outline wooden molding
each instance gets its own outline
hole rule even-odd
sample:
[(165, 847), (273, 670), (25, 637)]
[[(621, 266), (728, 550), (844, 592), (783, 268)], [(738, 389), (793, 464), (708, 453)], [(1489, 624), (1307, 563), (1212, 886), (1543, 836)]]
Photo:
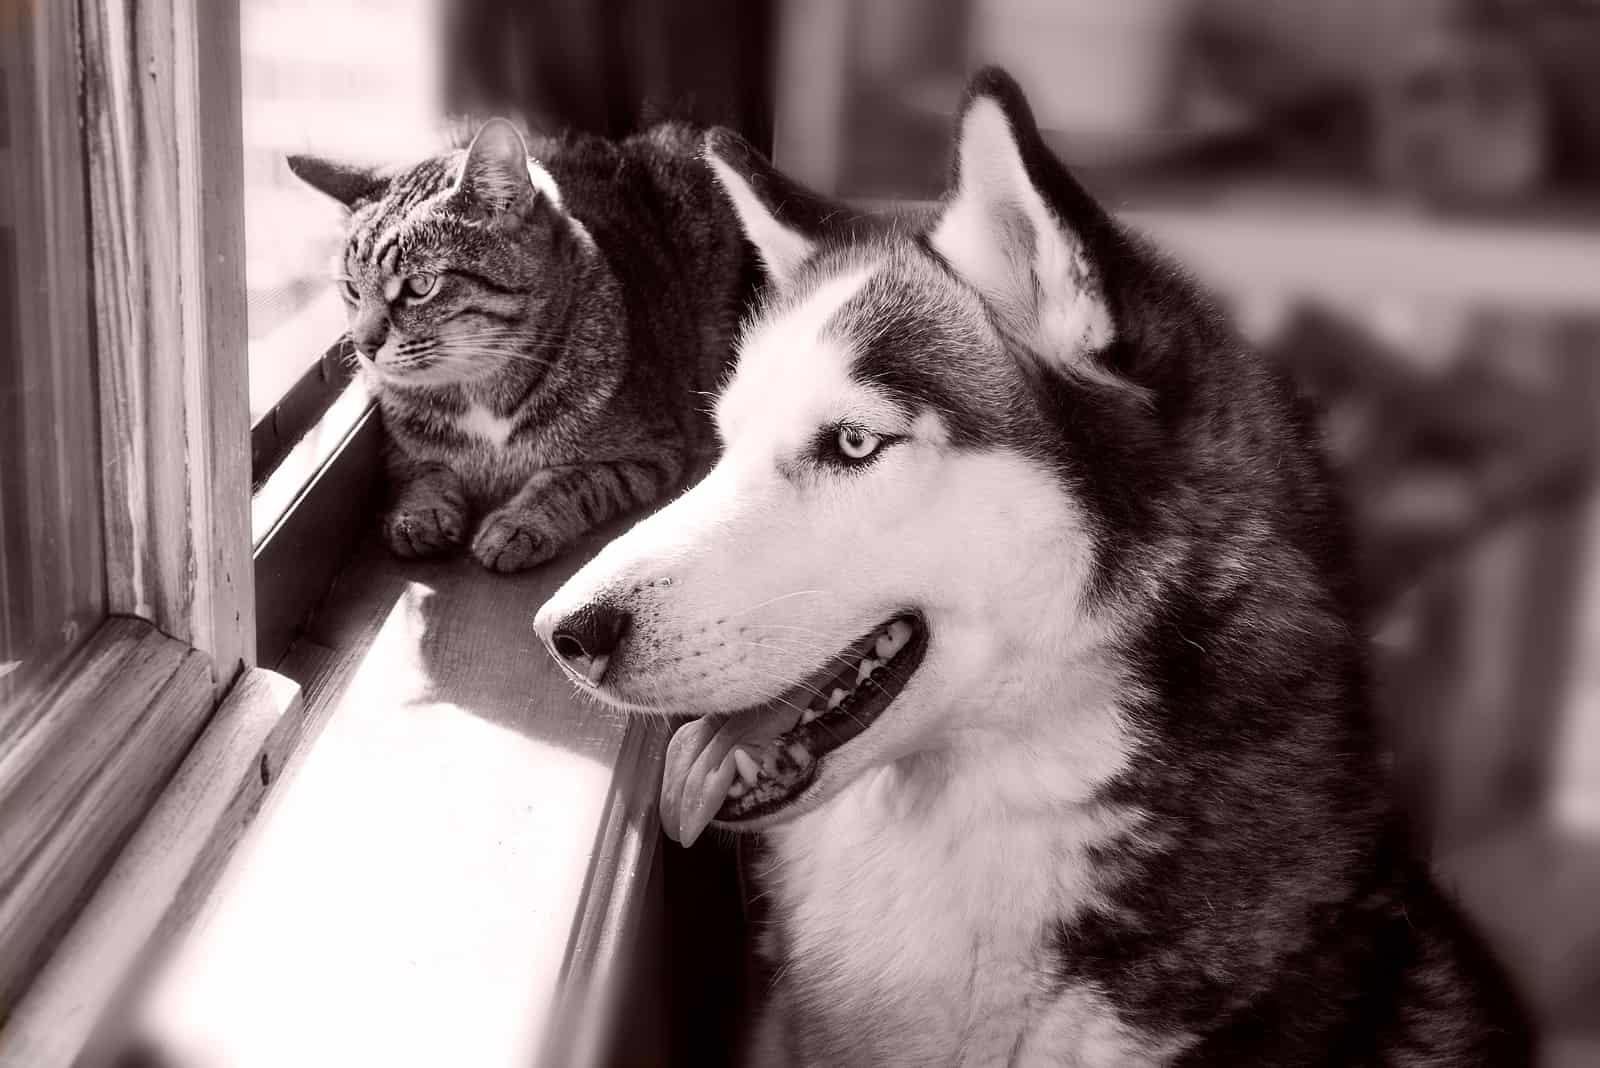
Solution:
[(1186, 264), (1202, 282), (1221, 292), (1273, 297), (1310, 297), (1335, 301), (1402, 300), (1587, 315), (1600, 308), (1600, 235), (1580, 227), (1511, 225), (1482, 220), (1431, 218), (1398, 208), (1300, 202), (1291, 197), (1279, 204), (1239, 201), (1202, 209), (1152, 206), (1119, 212), (1120, 219)]
[(105, 622), (68, 667), (57, 690), (7, 726), (0, 738), (0, 947), (0, 1020), (59, 938), (132, 828), (137, 824), (201, 730), (213, 706), (208, 658), (140, 620), (115, 616)]
[(298, 684), (271, 672), (253, 668), (242, 674), (183, 763), (0, 1034), (0, 1068), (61, 1068), (96, 1060), (119, 1041), (125, 1002), (164, 946), (189, 923), (298, 740), (304, 721)]
[(243, 234), (240, 48), (237, 0), (175, 0), (162, 4), (129, 0), (82, 0), (83, 85), (102, 432), (108, 608), (139, 617), (210, 655), (217, 696), (254, 656), (254, 595), (250, 551), (250, 468)]

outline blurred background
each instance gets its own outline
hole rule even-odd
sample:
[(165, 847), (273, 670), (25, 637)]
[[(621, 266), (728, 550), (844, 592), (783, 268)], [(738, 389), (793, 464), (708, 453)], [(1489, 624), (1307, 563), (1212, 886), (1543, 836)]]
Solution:
[(1324, 404), (1327, 442), (1344, 470), (1359, 523), (1385, 720), (1409, 808), (1435, 843), (1438, 863), (1516, 974), (1552, 1042), (1552, 1063), (1600, 1064), (1600, 514), (1594, 488), (1600, 390), (1600, 2), (1573, 0), (634, 0), (243, 0), (252, 411), (265, 412), (342, 331), (342, 312), (325, 275), (339, 240), (336, 211), (293, 181), (281, 160), (291, 150), (396, 162), (425, 153), (444, 113), (518, 111), (539, 126), (620, 135), (666, 116), (729, 124), (775, 155), (778, 164), (824, 192), (865, 201), (938, 195), (947, 164), (949, 119), (966, 73), (987, 61), (1006, 64), (1024, 85), (1054, 146), (1106, 203), (1173, 250), (1231, 304), (1250, 335)]

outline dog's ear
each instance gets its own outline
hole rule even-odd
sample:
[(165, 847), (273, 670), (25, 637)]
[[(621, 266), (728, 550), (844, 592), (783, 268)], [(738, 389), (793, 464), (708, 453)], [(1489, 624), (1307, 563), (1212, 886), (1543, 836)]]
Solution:
[(381, 198), (389, 180), (375, 169), (337, 162), (321, 157), (309, 155), (290, 155), (286, 161), (292, 173), (312, 187), (337, 201), (348, 209), (353, 209), (363, 202)]
[(1010, 76), (994, 67), (980, 72), (968, 86), (959, 116), (953, 180), (928, 240), (956, 272), (985, 296), (1004, 329), (1045, 363), (1068, 369), (1093, 370), (1093, 356), (1110, 346), (1116, 333), (1098, 255), (1112, 238), (1110, 219), (1077, 183), (1044, 144), (1022, 92)]
[(850, 216), (848, 211), (794, 182), (771, 165), (760, 152), (732, 130), (718, 127), (707, 132), (702, 155), (728, 196), (747, 238), (755, 247), (772, 279), (781, 286), (791, 282), (800, 268), (813, 254), (832, 223)]

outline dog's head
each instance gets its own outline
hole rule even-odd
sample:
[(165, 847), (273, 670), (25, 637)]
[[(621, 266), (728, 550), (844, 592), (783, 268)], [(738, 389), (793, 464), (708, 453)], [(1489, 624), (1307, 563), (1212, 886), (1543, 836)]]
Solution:
[[(1153, 280), (1142, 254), (1045, 148), (1021, 92), (1005, 74), (990, 70), (974, 79), (961, 110), (951, 190), (933, 213), (878, 224), (799, 189), (731, 133), (712, 133), (706, 155), (771, 277), (768, 296), (743, 329), (736, 370), (715, 405), (724, 452), (708, 478), (603, 550), (539, 611), (537, 629), (576, 678), (602, 699), (637, 711), (700, 716), (673, 738), (661, 801), (666, 830), (687, 843), (711, 821), (733, 827), (763, 827), (816, 807), (873, 767), (947, 753), (982, 735), (1014, 733), (1031, 694), (1060, 680), (1031, 677), (1040, 664), (1067, 663), (1102, 639), (1108, 626), (1095, 612), (1118, 553), (1112, 512), (1139, 492), (1131, 456), (1152, 433), (1153, 397), (1138, 381), (1152, 327), (1131, 308)], [(1084, 757), (1084, 789), (1111, 769)]]

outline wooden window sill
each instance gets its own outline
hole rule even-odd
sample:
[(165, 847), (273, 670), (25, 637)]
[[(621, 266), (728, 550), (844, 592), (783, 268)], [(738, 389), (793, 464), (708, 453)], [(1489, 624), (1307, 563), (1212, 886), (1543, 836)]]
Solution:
[[(167, 942), (185, 927), (249, 822), (304, 725), (298, 685), (267, 670), (246, 669), (191, 746), (170, 728), (159, 738), (121, 739), (100, 718), (109, 710), (150, 691), (146, 681), (171, 671), (168, 681), (145, 703), (150, 720), (177, 724), (181, 710), (191, 709), (187, 725), (194, 730), (209, 707), (210, 683), (204, 657), (136, 620), (112, 620), (102, 631), (124, 655), (105, 662), (101, 699), (74, 705), (92, 720), (95, 732), (71, 740), (79, 750), (122, 746), (98, 781), (74, 796), (77, 834), (55, 836), (77, 842), (104, 826), (133, 824), (146, 806), (140, 797), (167, 783), (98, 883), (87, 877), (62, 882), (94, 891), (22, 998), (1, 1015), (0, 1068), (80, 1068), (107, 1063), (125, 1037), (126, 1011)], [(69, 895), (55, 893), (42, 899), (57, 910), (69, 903)], [(35, 931), (45, 930), (45, 917), (34, 915)], [(166, 774), (181, 756), (183, 761), (168, 783)]]
[(271, 797), (212, 894), (203, 918), (181, 944), (148, 1000), (144, 1026), (161, 1040), (231, 1066), (337, 1063), (391, 1065), (585, 1063), (604, 1046), (618, 974), (643, 903), (657, 835), (655, 802), (666, 731), (581, 701), (537, 641), (530, 622), (537, 607), (602, 541), (547, 568), (513, 578), (486, 573), (469, 559), (404, 564), (366, 540), (278, 669), (304, 686), (308, 728)]

